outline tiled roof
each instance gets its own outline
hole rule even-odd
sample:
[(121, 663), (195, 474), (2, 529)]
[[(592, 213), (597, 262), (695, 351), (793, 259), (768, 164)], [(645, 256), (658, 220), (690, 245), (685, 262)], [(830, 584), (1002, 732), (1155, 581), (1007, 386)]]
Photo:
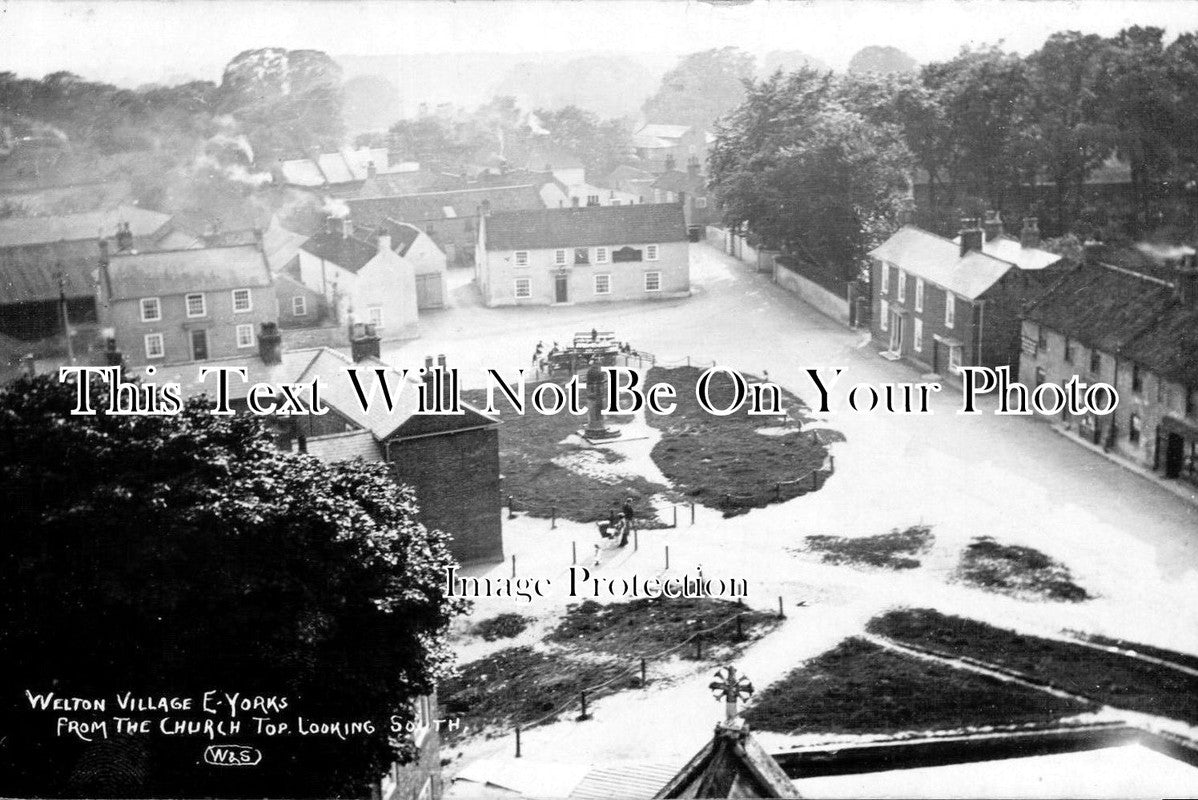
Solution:
[(614, 206), (597, 206), (502, 213), (494, 213), (487, 220), (486, 246), (488, 250), (505, 250), (676, 242), (687, 240), (687, 232), (681, 204), (638, 204)]
[(484, 200), (489, 202), (492, 212), (531, 209), (540, 209), (545, 207), (538, 185), (528, 184), (516, 186), (483, 187), (460, 190), (414, 194), (394, 197), (347, 200), (353, 221), (359, 225), (378, 226), (388, 219), (416, 224), (453, 218), (475, 217)]
[(678, 139), (684, 136), (691, 130), (691, 126), (650, 123), (645, 125), (635, 133), (637, 134), (665, 139)]
[(118, 224), (128, 222), (134, 237), (150, 237), (159, 232), (171, 220), (169, 215), (132, 206), (121, 205), (110, 209), (74, 214), (40, 217), (12, 218), (0, 221), (0, 248), (14, 247), (62, 241), (96, 240), (105, 236), (111, 237), (116, 234)]
[(241, 288), (271, 286), (271, 276), (264, 256), (257, 245), (238, 245), (228, 247), (202, 248), (131, 254), (116, 254), (111, 257), (108, 272), (108, 282), (113, 300)]
[(1184, 304), (1177, 298), (1174, 283), (1117, 266), (1091, 262), (1070, 272), (1026, 311), (1026, 318), (1068, 336), (1086, 346), (1124, 357), (1156, 373), (1187, 386), (1198, 386), (1198, 306)]
[(427, 170), (390, 174), (379, 174), (366, 180), (359, 193), (358, 197), (384, 197), (413, 194), (421, 192), (451, 190), (465, 187), (466, 180), (458, 176)]
[(378, 243), (365, 241), (354, 235), (345, 236), (339, 231), (324, 231), (311, 237), (301, 245), (300, 249), (326, 261), (333, 263), (348, 271), (355, 273), (375, 258), (379, 253)]
[(392, 249), (401, 256), (406, 256), (409, 249), (421, 233), (420, 229), (410, 224), (388, 219), (380, 226), (381, 230), (391, 236)]
[[(58, 277), (61, 271), (63, 279), (62, 290), (68, 298), (94, 298), (94, 274), (98, 265), (100, 252), (97, 240), (83, 240), (54, 242), (20, 247), (0, 248), (0, 304), (43, 301), (57, 299), (60, 293)], [(152, 250), (160, 246), (155, 239), (134, 238), (134, 250)]]
[(378, 441), (370, 431), (356, 430), (351, 432), (308, 438), (306, 442), (307, 453), (327, 462), (352, 460), (358, 458), (368, 461), (377, 461), (382, 459), (382, 453)]
[(371, 163), (379, 175), (414, 172), (420, 168), (414, 163), (389, 164), (389, 154), (386, 148), (362, 148), (355, 150), (345, 149), (334, 152), (318, 154), (314, 160), (309, 158), (289, 160), (280, 163), (280, 170), (285, 182), (299, 186), (318, 187), (327, 184), (344, 184), (363, 181), (368, 178)]

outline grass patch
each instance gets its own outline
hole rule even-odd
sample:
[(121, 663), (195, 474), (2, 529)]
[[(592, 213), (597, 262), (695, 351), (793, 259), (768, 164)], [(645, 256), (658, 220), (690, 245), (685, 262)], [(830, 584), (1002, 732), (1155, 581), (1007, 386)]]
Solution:
[[(513, 412), (502, 401), (497, 403), (503, 423), (498, 429), (499, 451), (503, 497), (514, 497), (516, 511), (536, 517), (549, 517), (555, 510), (558, 517), (579, 522), (595, 522), (607, 519), (613, 502), (632, 497), (637, 510), (647, 511), (649, 498), (659, 494), (670, 494), (669, 488), (638, 475), (621, 475), (612, 470), (587, 475), (566, 465), (570, 459), (597, 459), (611, 466), (623, 460), (623, 455), (612, 451), (563, 441), (585, 427), (586, 417), (572, 415), (563, 410), (560, 414), (544, 415), (537, 413), (529, 406), (523, 415)], [(486, 394), (482, 389), (462, 392), (463, 401), (479, 407), (485, 406)], [(637, 523), (643, 528), (665, 527), (665, 523), (655, 517), (641, 517)], [(614, 423), (627, 423), (632, 417), (615, 416), (610, 418)]]
[(1068, 568), (1039, 551), (1028, 547), (1001, 544), (986, 535), (974, 539), (964, 552), (956, 575), (965, 583), (995, 592), (1014, 596), (1078, 602), (1092, 598), (1081, 586), (1074, 583)]
[(1072, 632), (1078, 637), (1099, 645), (1116, 647), (1124, 650), (1133, 651), (1139, 654), (1159, 659), (1198, 671), (1198, 656), (1165, 649), (1121, 639), (1117, 639), (1098, 635)]
[(973, 620), (945, 615), (930, 609), (891, 611), (870, 621), (868, 630), (897, 640), (958, 656), (968, 656), (983, 662), (1001, 666), (1049, 683), (1058, 688), (1119, 708), (1181, 719), (1191, 724), (1198, 723), (1198, 678), (1178, 671), (1123, 655), (1098, 651), (1080, 644), (1028, 636)]
[[(775, 615), (750, 609), (733, 602), (709, 598), (636, 599), (626, 603), (600, 604), (591, 600), (569, 606), (563, 620), (548, 636), (547, 641), (573, 645), (595, 652), (635, 657), (648, 656), (684, 641), (700, 630), (709, 631), (703, 635), (704, 659), (737, 651), (750, 641), (761, 638), (780, 622)], [(741, 614), (744, 639), (738, 639), (734, 617)], [(683, 648), (678, 655), (694, 658), (695, 648)]]
[(1089, 710), (1087, 706), (1015, 684), (887, 650), (864, 639), (851, 637), (759, 693), (744, 715), (752, 727), (784, 733), (892, 733), (1051, 722)]
[(821, 553), (823, 563), (863, 565), (899, 570), (917, 568), (922, 564), (915, 556), (926, 553), (935, 541), (930, 526), (914, 526), (902, 531), (896, 529), (889, 533), (874, 536), (853, 538), (824, 535), (806, 536), (806, 550)]
[[(603, 605), (590, 601), (570, 607), (564, 619), (545, 640), (548, 648), (510, 647), (463, 666), (458, 675), (441, 683), (439, 694), (449, 713), (462, 716), (467, 732), (537, 722), (558, 709), (571, 705), (576, 714), (580, 691), (588, 688), (588, 699), (640, 687), (639, 659), (683, 643), (696, 632), (729, 620), (742, 613), (745, 639), (737, 639), (734, 621), (704, 637), (704, 661), (722, 659), (764, 635), (778, 623), (771, 615), (712, 598), (647, 599)], [(695, 648), (685, 645), (676, 653), (679, 657), (694, 658)], [(614, 679), (597, 691), (589, 690)]]
[(475, 634), (480, 636), (487, 641), (494, 641), (504, 638), (513, 638), (523, 632), (529, 624), (530, 619), (516, 613), (503, 613), (480, 621), (474, 627)]
[[(808, 476), (824, 464), (827, 453), (825, 438), (806, 430), (787, 436), (760, 436), (754, 432), (759, 428), (777, 425), (784, 416), (788, 425), (806, 422), (805, 407), (795, 395), (782, 391), (783, 412), (775, 416), (749, 416), (747, 403), (731, 415), (721, 417), (710, 414), (699, 405), (695, 397), (695, 386), (703, 370), (695, 367), (653, 368), (647, 374), (647, 384), (668, 383), (675, 387), (677, 408), (670, 416), (647, 415), (648, 423), (662, 431), (662, 438), (652, 451), (652, 459), (677, 489), (706, 506), (722, 510), (729, 515), (787, 500), (819, 488), (827, 476), (817, 471), (814, 486)], [(719, 372), (711, 382), (710, 395), (713, 407), (726, 408), (734, 398), (734, 385), (730, 377)], [(760, 380), (752, 376), (745, 376), (751, 381)], [(801, 478), (797, 484), (786, 483)]]

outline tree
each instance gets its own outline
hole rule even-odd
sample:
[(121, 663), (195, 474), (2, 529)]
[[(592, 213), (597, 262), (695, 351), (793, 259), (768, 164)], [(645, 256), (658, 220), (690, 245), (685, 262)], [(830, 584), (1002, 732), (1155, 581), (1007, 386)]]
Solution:
[(1030, 134), (1034, 144), (1036, 160), (1056, 185), (1058, 230), (1070, 230), (1082, 201), (1082, 190), (1089, 175), (1107, 159), (1113, 148), (1113, 129), (1099, 102), (1099, 83), (1106, 44), (1101, 37), (1072, 31), (1053, 34), (1041, 48), (1027, 59), (1029, 88), (1031, 93)]
[(675, 67), (666, 73), (657, 92), (645, 101), (643, 112), (647, 120), (655, 123), (687, 125), (709, 130), (717, 118), (738, 106), (745, 96), (745, 81), (754, 77), (754, 57), (734, 47), (725, 47), (690, 54), (683, 57)]
[[(0, 586), (0, 604), (5, 620), (0, 636), (12, 686), (64, 696), (112, 698), (117, 694), (198, 698), (213, 689), (287, 698), (287, 711), (260, 715), (287, 720), (371, 720), (375, 732), (362, 736), (261, 737), (248, 720), (235, 741), (260, 747), (265, 758), (253, 771), (205, 770), (199, 755), (208, 740), (147, 735), (91, 744), (54, 736), (54, 716), (31, 711), (23, 693), (13, 692), (3, 702), (1, 773), (10, 776), (5, 795), (169, 796), (184, 791), (193, 796), (361, 796), (396, 755), (410, 754), (411, 746), (391, 736), (390, 715), (410, 721), (409, 700), (429, 690), (448, 662), (444, 631), (462, 606), (445, 596), (446, 536), (415, 523), (416, 504), (410, 491), (393, 483), (385, 465), (354, 462), (327, 464), (309, 456), (279, 452), (263, 424), (253, 417), (216, 417), (205, 399), (192, 400), (175, 416), (72, 416), (76, 388), (43, 376), (21, 379), (0, 394), (0, 522), (5, 532), (5, 571)], [(86, 765), (99, 759), (111, 784), (89, 782)], [(90, 384), (101, 408), (109, 399), (101, 383)], [(124, 747), (124, 762), (102, 748)], [(174, 717), (203, 718), (198, 713), (172, 712)]]
[(853, 55), (848, 66), (848, 73), (853, 74), (865, 74), (872, 73), (879, 74), (902, 73), (915, 72), (918, 67), (917, 61), (901, 49), (891, 46), (881, 46), (873, 45), (863, 48)]
[(605, 175), (618, 166), (631, 150), (631, 138), (623, 124), (616, 120), (601, 121), (597, 115), (576, 106), (568, 106), (556, 110), (538, 109), (534, 113), (548, 134), (549, 143), (576, 155), (582, 160), (589, 174)]
[(719, 125), (709, 161), (713, 191), (724, 209), (725, 224), (735, 227), (745, 224), (770, 247), (784, 249), (844, 279), (856, 278), (864, 264), (866, 252), (892, 232), (897, 214), (905, 200), (912, 157), (891, 131), (877, 126), (844, 105), (831, 78), (806, 69), (786, 76), (778, 72), (768, 80), (748, 84), (746, 101)]

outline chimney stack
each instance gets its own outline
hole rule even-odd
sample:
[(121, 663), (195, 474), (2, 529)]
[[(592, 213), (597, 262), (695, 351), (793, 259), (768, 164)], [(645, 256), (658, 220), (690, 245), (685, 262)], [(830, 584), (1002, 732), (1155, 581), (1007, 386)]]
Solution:
[(960, 256), (964, 257), (971, 251), (982, 251), (984, 236), (984, 231), (979, 227), (977, 218), (963, 218), (961, 222), (960, 241)]
[(326, 217), (325, 233), (332, 234), (338, 232), (340, 225), (340, 221), (336, 216), (330, 215)]
[(392, 238), (390, 234), (384, 231), (385, 230), (381, 228), (377, 236), (377, 245), (380, 252), (387, 252), (392, 250)]
[(998, 210), (992, 210), (986, 212), (985, 220), (983, 226), (986, 241), (992, 241), (1003, 234), (1004, 230), (1003, 223)]
[(489, 199), (484, 199), (482, 202), (482, 216), (487, 217), (491, 216), (491, 203)]
[(107, 240), (103, 238), (99, 240), (100, 258), (100, 267), (106, 267), (109, 265), (109, 245)]
[(1192, 253), (1182, 257), (1180, 264), (1176, 267), (1175, 288), (1175, 293), (1178, 300), (1187, 307), (1198, 310), (1198, 256)]
[(128, 223), (118, 223), (116, 238), (117, 248), (118, 252), (127, 252), (133, 249), (133, 237)]
[(341, 219), (341, 232), (342, 238), (351, 238), (353, 231), (353, 225), (351, 220), (348, 216)]
[(374, 326), (366, 323), (351, 323), (350, 332), (351, 355), (354, 362), (359, 362), (365, 358), (370, 357), (377, 359), (381, 358), (380, 338), (377, 334)]
[(1023, 225), (1020, 238), (1021, 246), (1025, 248), (1034, 248), (1039, 246), (1040, 242), (1040, 235), (1038, 227), (1038, 219), (1035, 217), (1025, 217), (1023, 220)]
[(122, 367), (124, 362), (123, 355), (117, 347), (116, 339), (110, 336), (106, 342), (106, 349), (104, 354), (106, 366), (110, 366)]
[(369, 161), (367, 165), (367, 178), (373, 178), (377, 176), (377, 170), (374, 161)]
[(687, 166), (687, 173), (692, 176), (697, 176), (700, 171), (700, 164), (697, 156), (692, 156), (688, 159)]
[(268, 321), (262, 323), (258, 338), (259, 355), (264, 364), (273, 365), (281, 363), (282, 357), (282, 338), (276, 322)]

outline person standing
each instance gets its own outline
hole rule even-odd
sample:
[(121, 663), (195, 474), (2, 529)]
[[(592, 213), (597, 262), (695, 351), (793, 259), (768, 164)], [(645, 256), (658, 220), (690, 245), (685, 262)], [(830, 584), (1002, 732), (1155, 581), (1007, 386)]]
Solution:
[(630, 529), (634, 529), (635, 523), (635, 511), (633, 505), (632, 506), (633, 501), (631, 497), (627, 497), (625, 500), (621, 510), (624, 517), (626, 526)]

